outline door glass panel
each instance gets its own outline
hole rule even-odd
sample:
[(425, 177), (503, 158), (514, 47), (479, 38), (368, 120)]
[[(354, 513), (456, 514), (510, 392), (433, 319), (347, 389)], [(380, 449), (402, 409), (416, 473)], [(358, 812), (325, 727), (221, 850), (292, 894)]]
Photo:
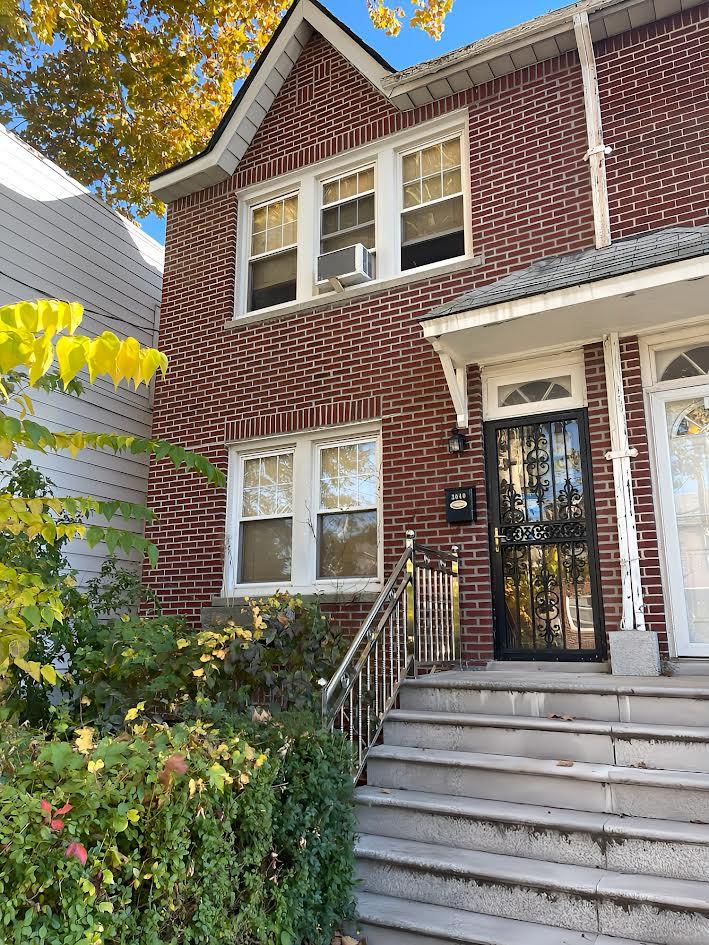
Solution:
[(691, 644), (709, 644), (709, 398), (699, 398), (671, 402), (666, 405), (666, 412), (675, 520), (678, 539), (686, 605), (689, 640)]
[(503, 651), (529, 650), (551, 654), (556, 651), (594, 651), (597, 645), (586, 511), (581, 426), (576, 416), (542, 422), (524, 421), (496, 429), (497, 507), (499, 524), (495, 522), (498, 616)]

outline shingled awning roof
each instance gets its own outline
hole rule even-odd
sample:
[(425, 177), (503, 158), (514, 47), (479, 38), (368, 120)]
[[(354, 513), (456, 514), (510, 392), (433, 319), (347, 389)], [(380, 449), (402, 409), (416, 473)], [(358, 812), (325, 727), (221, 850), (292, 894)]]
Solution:
[(486, 307), (593, 282), (699, 256), (709, 255), (709, 225), (692, 228), (676, 228), (659, 230), (622, 239), (603, 249), (589, 248), (573, 253), (540, 259), (527, 268), (515, 272), (493, 283), (474, 289), (435, 309), (421, 320), (426, 321), (457, 313), (468, 312)]
[(456, 410), (459, 425), (467, 425), (466, 365), (508, 361), (553, 351), (575, 349), (613, 333), (627, 335), (655, 332), (669, 325), (709, 315), (709, 226), (660, 230), (622, 239), (603, 249), (593, 248), (540, 260), (497, 281), (465, 293), (420, 318), (423, 333), (439, 355)]

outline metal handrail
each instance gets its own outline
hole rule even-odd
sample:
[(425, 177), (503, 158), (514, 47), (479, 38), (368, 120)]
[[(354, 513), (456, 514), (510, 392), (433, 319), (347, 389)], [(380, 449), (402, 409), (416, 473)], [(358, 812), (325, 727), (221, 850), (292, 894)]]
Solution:
[(422, 665), (437, 666), (453, 664), (460, 658), (460, 627), (458, 550), (455, 546), (451, 552), (438, 551), (416, 543), (414, 532), (408, 531), (404, 552), (355, 637), (346, 655), (322, 692), (322, 714), (324, 724), (331, 729), (342, 731), (353, 744), (355, 780), (362, 774), (369, 752), (378, 739), (387, 714), (396, 703), (401, 684), (410, 675), (417, 676)]

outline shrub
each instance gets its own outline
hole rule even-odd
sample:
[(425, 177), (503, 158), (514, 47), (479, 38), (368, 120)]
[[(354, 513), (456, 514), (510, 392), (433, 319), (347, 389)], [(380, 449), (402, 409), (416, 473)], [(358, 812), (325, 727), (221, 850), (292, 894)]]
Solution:
[(164, 616), (136, 617), (126, 614), (107, 623), (89, 622), (80, 632), (80, 643), (72, 654), (71, 673), (77, 684), (72, 694), (76, 714), (105, 730), (120, 730), (127, 712), (141, 702), (150, 720), (168, 722), (205, 715), (214, 710), (238, 712), (256, 704), (280, 708), (315, 709), (318, 704), (321, 678), (329, 678), (348, 644), (342, 633), (334, 629), (316, 604), (306, 604), (300, 598), (281, 594), (249, 604), (243, 627), (231, 622), (209, 629), (194, 629), (181, 618)]
[(0, 940), (9, 945), (44, 943), (48, 945), (277, 945), (327, 945), (340, 921), (351, 913), (353, 822), (348, 748), (342, 739), (319, 730), (308, 718), (285, 715), (275, 722), (214, 725), (206, 721), (153, 726), (140, 719), (127, 734), (100, 738), (87, 726), (72, 732), (70, 740), (51, 738), (0, 721)]

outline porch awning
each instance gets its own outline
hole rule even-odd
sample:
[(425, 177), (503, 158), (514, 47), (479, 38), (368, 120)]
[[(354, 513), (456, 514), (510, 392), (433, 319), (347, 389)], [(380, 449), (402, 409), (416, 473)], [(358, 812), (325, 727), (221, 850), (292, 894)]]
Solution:
[(709, 315), (709, 226), (660, 230), (619, 240), (610, 246), (542, 259), (489, 285), (468, 292), (434, 310), (421, 321), (424, 334), (440, 354), (450, 385), (454, 384), (456, 371), (460, 372), (466, 364), (484, 362), (508, 356), (512, 359), (548, 347), (570, 346), (596, 340), (609, 333), (634, 334), (692, 317)]

